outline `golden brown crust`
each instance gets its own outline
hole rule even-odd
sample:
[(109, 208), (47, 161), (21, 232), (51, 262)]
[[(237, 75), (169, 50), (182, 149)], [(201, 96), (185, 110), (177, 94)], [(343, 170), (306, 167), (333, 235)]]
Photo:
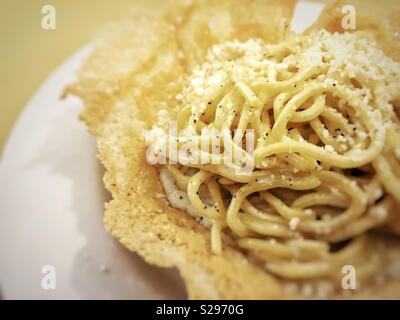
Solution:
[[(162, 267), (177, 267), (186, 283), (189, 299), (259, 299), (282, 298), (280, 281), (247, 259), (242, 252), (226, 244), (222, 255), (215, 255), (211, 253), (209, 231), (184, 212), (173, 208), (167, 202), (155, 168), (146, 163), (145, 157), (146, 147), (141, 137), (142, 130), (148, 128), (159, 110), (174, 107), (176, 93), (181, 91), (181, 79), (197, 63), (201, 62), (208, 47), (215, 43), (236, 38), (260, 37), (272, 42), (278, 42), (287, 32), (280, 19), (290, 21), (295, 1), (254, 1), (242, 0), (226, 1), (208, 0), (185, 5), (181, 3), (169, 7), (164, 13), (140, 12), (111, 27), (108, 33), (98, 44), (79, 72), (77, 82), (65, 89), (67, 94), (71, 93), (80, 97), (86, 106), (80, 117), (97, 138), (99, 158), (106, 170), (104, 181), (106, 188), (111, 192), (113, 200), (107, 204), (104, 220), (107, 229), (127, 248), (140, 254), (147, 262)], [(221, 13), (216, 8), (222, 7), (228, 12), (229, 32), (210, 37), (210, 18)], [(193, 41), (188, 40), (194, 31)], [(263, 20), (262, 15), (270, 17)]]

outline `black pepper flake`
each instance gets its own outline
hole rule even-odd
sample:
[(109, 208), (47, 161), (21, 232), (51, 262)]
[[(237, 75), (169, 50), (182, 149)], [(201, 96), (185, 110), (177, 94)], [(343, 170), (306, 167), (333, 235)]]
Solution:
[(212, 102), (208, 102), (208, 105), (211, 105)]
[(336, 86), (336, 83), (333, 83), (333, 86)]
[(197, 190), (196, 194), (199, 195), (199, 192)]
[(178, 198), (182, 200), (184, 198), (182, 196), (178, 196), (180, 197)]
[(319, 160), (317, 160), (317, 164), (320, 165), (321, 163), (321, 161)]

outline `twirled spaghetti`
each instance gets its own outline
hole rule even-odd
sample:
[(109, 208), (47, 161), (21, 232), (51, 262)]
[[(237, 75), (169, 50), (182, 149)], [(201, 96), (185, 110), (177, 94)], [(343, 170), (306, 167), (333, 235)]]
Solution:
[[(337, 279), (342, 265), (350, 263), (357, 266), (360, 279), (373, 274), (384, 262), (375, 248), (380, 244), (369, 231), (389, 223), (396, 214), (400, 199), (400, 122), (394, 107), (400, 99), (400, 65), (384, 55), (372, 38), (363, 32), (335, 34), (322, 31), (309, 36), (295, 36), (278, 45), (269, 45), (257, 40), (224, 43), (211, 49), (204, 64), (198, 67), (186, 81), (185, 90), (177, 97), (178, 105), (169, 115), (162, 114), (154, 131), (161, 129), (169, 142), (172, 138), (178, 147), (186, 146), (188, 157), (193, 155), (193, 145), (197, 156), (205, 156), (209, 161), (191, 163), (178, 156), (175, 163), (160, 166), (162, 180), (172, 205), (185, 209), (209, 223), (211, 230), (211, 246), (215, 253), (223, 252), (223, 234), (229, 235), (231, 240), (255, 259), (264, 263), (267, 270), (283, 278), (300, 280), (320, 278)], [(210, 160), (221, 160), (221, 155), (193, 143), (209, 140), (211, 131), (221, 136), (227, 132), (218, 147), (223, 150), (237, 150), (246, 160), (250, 158), (254, 167), (249, 173), (242, 174), (237, 166), (221, 161), (216, 164)], [(243, 144), (246, 129), (252, 129), (254, 133), (254, 152), (248, 152)], [(167, 120), (177, 120), (177, 136), (168, 135)], [(152, 147), (160, 142), (160, 135), (149, 135), (149, 143)], [(173, 179), (177, 190), (171, 191), (167, 179)], [(167, 157), (171, 158), (172, 150), (167, 149)]]

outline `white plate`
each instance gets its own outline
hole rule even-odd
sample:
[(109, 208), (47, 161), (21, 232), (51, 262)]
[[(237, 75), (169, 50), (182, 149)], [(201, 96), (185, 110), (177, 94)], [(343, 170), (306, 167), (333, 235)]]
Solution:
[[(104, 189), (102, 181), (103, 170), (96, 158), (95, 140), (87, 133), (86, 129), (76, 118), (83, 105), (73, 97), (60, 102), (59, 97), (64, 87), (73, 81), (75, 72), (92, 47), (88, 47), (81, 50), (58, 69), (41, 87), (26, 106), (15, 127), (4, 150), (0, 166), (0, 288), (3, 298), (14, 299), (173, 299), (186, 297), (184, 287), (176, 270), (159, 269), (146, 264), (139, 256), (126, 250), (114, 240), (104, 229), (102, 222), (104, 203), (110, 197)], [(317, 17), (322, 5), (302, 2), (296, 9), (292, 28), (300, 32)], [(42, 268), (48, 265), (55, 267), (55, 290), (42, 288)]]

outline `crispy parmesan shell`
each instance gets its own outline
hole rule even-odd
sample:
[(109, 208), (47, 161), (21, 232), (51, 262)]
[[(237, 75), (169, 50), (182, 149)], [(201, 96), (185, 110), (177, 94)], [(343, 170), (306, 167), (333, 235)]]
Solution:
[[(196, 1), (172, 1), (160, 13), (136, 9), (124, 20), (110, 26), (80, 70), (77, 81), (66, 88), (65, 93), (79, 96), (85, 105), (80, 117), (97, 139), (98, 156), (106, 170), (103, 182), (112, 195), (112, 200), (106, 206), (104, 221), (106, 228), (127, 248), (140, 254), (148, 263), (162, 267), (177, 267), (186, 285), (189, 299), (271, 299), (284, 298), (281, 288), (280, 280), (266, 272), (263, 267), (252, 263), (239, 249), (225, 244), (223, 254), (215, 255), (211, 251), (209, 230), (198, 223), (186, 213), (170, 206), (166, 198), (155, 168), (146, 163), (146, 148), (141, 132), (151, 126), (159, 110), (172, 108), (175, 104), (175, 97), (182, 88), (182, 77), (204, 59), (207, 49), (214, 44), (227, 40), (257, 37), (272, 43), (278, 42), (290, 35), (289, 27), (295, 4), (295, 0), (262, 0), (258, 1), (244, 0), (221, 1), (217, 0)], [(395, 292), (400, 297), (399, 283), (391, 283), (396, 288), (390, 291), (381, 289), (382, 293), (392, 298)]]

